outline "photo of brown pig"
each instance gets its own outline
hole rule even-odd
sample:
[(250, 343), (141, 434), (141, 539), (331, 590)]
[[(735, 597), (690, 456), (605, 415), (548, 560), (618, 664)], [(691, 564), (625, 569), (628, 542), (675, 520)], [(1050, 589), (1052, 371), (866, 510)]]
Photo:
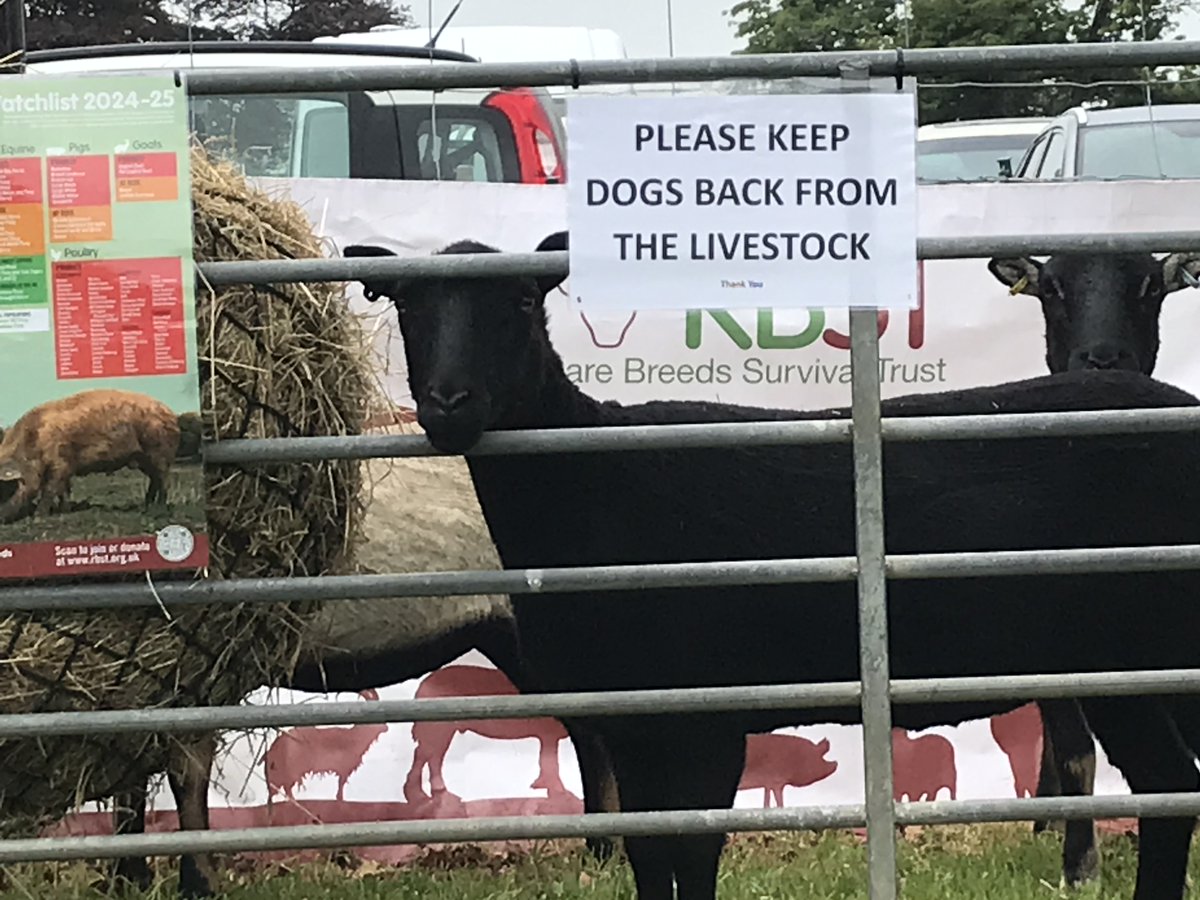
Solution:
[[(131, 469), (146, 477), (144, 494), (130, 479), (138, 477), (130, 471), (122, 481), (107, 485), (101, 502), (92, 502), (97, 490), (89, 491), (89, 505), (114, 509), (138, 509), (144, 513), (155, 507), (169, 507), (168, 477), (177, 460), (198, 457), (202, 429), (197, 414), (178, 414), (166, 404), (143, 393), (97, 388), (38, 405), (26, 412), (0, 436), (0, 539), (28, 539), (39, 535), (9, 534), (9, 526), (35, 516), (60, 518), (73, 511), (70, 496), (73, 479), (102, 474), (111, 480), (122, 470)], [(60, 538), (86, 537), (94, 532), (91, 522), (79, 522), (74, 534), (64, 534), (56, 527), (52, 536)], [(199, 487), (190, 492), (202, 499), (202, 473), (197, 466), (192, 480), (200, 479)]]

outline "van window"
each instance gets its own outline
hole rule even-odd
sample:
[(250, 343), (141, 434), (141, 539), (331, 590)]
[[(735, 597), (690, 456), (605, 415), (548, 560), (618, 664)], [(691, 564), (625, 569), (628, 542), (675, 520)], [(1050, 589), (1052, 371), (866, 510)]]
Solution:
[(925, 181), (964, 181), (996, 178), (999, 174), (999, 159), (1007, 157), (1016, 165), (1031, 140), (1027, 134), (928, 139), (918, 142), (916, 167), (918, 179)]
[(349, 112), (346, 105), (337, 101), (309, 101), (310, 107), (302, 111), (298, 130), (299, 138), (297, 176), (304, 177), (347, 178), (350, 174), (350, 151)]
[(1099, 178), (1200, 178), (1200, 120), (1164, 120), (1090, 126), (1080, 129), (1079, 150), (1080, 175)]
[(496, 183), (521, 181), (521, 175), (513, 123), (501, 111), (476, 105), (440, 103), (436, 105), (397, 104), (394, 108), (403, 146), (405, 178), (415, 180), (434, 180)]
[(466, 121), (438, 114), (435, 119), (427, 119), (418, 126), (417, 145), (422, 179), (479, 182), (500, 182), (504, 180), (504, 167), (497, 132), (491, 124), (477, 119)]
[(348, 97), (345, 93), (315, 97), (292, 95), (254, 95), (200, 96), (192, 99), (190, 109), (193, 132), (212, 154), (236, 164), (247, 176), (284, 177), (295, 175), (311, 177), (349, 177), (349, 128)]

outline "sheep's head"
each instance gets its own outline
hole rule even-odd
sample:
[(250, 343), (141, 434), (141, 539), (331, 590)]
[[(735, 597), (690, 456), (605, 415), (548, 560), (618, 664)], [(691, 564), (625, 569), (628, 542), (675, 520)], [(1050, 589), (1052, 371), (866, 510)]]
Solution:
[(1173, 254), (1161, 260), (1147, 253), (1059, 254), (1042, 263), (1028, 258), (991, 259), (988, 266), (993, 275), (1014, 294), (1030, 295), (1040, 299), (1046, 326), (1046, 363), (1052, 372), (1089, 368), (1124, 369), (1153, 373), (1159, 346), (1159, 319), (1164, 296), (1189, 284), (1200, 269), (1200, 253)]
[[(484, 431), (512, 420), (537, 392), (542, 353), (549, 349), (543, 300), (566, 276), (477, 278), (465, 277), (367, 281), (363, 284), (368, 298), (388, 297), (397, 309), (407, 362), (410, 389), (417, 406), (417, 420), (435, 448), (447, 453), (463, 453), (475, 445)], [(439, 255), (497, 252), (495, 248), (472, 241), (460, 241), (439, 251)], [(565, 250), (568, 242), (565, 231), (545, 238), (536, 250)], [(345, 257), (391, 255), (380, 247), (346, 247)]]

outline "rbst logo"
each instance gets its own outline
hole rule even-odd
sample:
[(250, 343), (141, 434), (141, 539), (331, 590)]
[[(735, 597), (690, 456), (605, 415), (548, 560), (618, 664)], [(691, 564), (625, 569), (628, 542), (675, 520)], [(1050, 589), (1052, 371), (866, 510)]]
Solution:
[[(634, 321), (636, 320), (638, 314), (636, 310), (629, 314), (618, 334), (614, 339), (603, 340), (598, 334), (595, 326), (583, 311), (579, 309), (578, 314), (585, 327), (594, 346), (600, 349), (615, 349), (620, 347), (624, 342)], [(571, 295), (563, 283), (555, 289), (569, 300)]]

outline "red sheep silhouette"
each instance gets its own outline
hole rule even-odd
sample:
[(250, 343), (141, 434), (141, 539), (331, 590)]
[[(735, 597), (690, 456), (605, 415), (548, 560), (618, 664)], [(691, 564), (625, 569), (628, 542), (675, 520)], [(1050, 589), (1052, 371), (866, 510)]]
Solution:
[[(350, 777), (360, 766), (367, 751), (389, 727), (386, 723), (353, 725), (348, 727), (301, 727), (284, 732), (277, 737), (265, 755), (266, 778), (268, 785), (268, 805), (278, 793), (283, 793), (290, 802), (295, 800), (294, 791), (309, 775), (332, 774), (338, 778), (336, 801), (344, 801), (345, 786)], [(365, 700), (374, 701), (379, 699), (376, 691), (369, 689), (359, 693)]]
[(1041, 717), (1037, 705), (1031, 703), (1005, 714), (991, 717), (990, 726), (994, 740), (1008, 758), (1013, 778), (1015, 793), (1018, 798), (1035, 796), (1040, 773), (1043, 735)]
[(830, 748), (828, 738), (815, 743), (802, 737), (785, 734), (752, 734), (747, 736), (745, 765), (738, 790), (763, 789), (763, 808), (769, 808), (773, 797), (778, 807), (783, 807), (784, 790), (787, 786), (802, 787), (818, 782), (832, 775), (838, 768), (838, 761), (824, 759)]
[(911, 801), (934, 800), (942, 788), (948, 789), (950, 799), (956, 799), (957, 774), (953, 745), (945, 738), (935, 733), (912, 738), (904, 728), (893, 728), (892, 733), (894, 783), (894, 799), (899, 802), (907, 796)]
[[(484, 737), (501, 740), (536, 738), (539, 742), (539, 776), (530, 786), (535, 789), (544, 788), (549, 796), (567, 792), (560, 778), (558, 759), (558, 744), (568, 736), (562, 724), (551, 718), (433, 722), (415, 722), (411, 729), (416, 746), (413, 761), (404, 785), (404, 795), (411, 804), (427, 799), (422, 786), (423, 772), (428, 766), (432, 798), (449, 794), (443, 778), (442, 767), (452, 741), (458, 732), (472, 732)], [(492, 668), (466, 665), (450, 665), (431, 673), (423, 679), (416, 693), (416, 699), (481, 696), (514, 695), (519, 692), (501, 671)]]

